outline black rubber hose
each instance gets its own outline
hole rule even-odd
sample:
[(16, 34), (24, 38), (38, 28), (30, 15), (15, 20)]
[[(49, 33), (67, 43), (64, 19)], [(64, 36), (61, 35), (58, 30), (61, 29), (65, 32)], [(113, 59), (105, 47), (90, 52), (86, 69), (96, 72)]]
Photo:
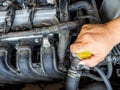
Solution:
[(108, 80), (112, 75), (113, 71), (112, 61), (110, 56), (109, 56), (107, 57), (106, 58), (106, 59), (108, 63), (107, 62), (107, 67), (108, 71), (107, 76)]
[[(86, 1), (80, 1), (78, 2), (77, 2), (69, 6), (69, 10), (70, 12), (74, 12), (78, 10), (83, 9), (86, 11), (87, 15), (94, 16), (95, 17), (99, 17), (96, 11), (93, 7), (92, 4)], [(97, 20), (94, 21), (93, 19), (89, 19), (90, 24), (91, 23), (99, 23), (95, 21)]]
[(99, 23), (101, 24), (102, 23), (97, 17), (89, 15), (85, 15), (85, 16), (76, 17), (79, 19), (88, 19), (86, 18), (94, 20)]
[(92, 5), (96, 13), (95, 17), (96, 16), (100, 21), (100, 16), (98, 12), (97, 3), (96, 5), (96, 0), (91, 0)]
[(71, 67), (68, 71), (68, 73), (66, 81), (66, 88), (65, 86), (66, 89), (64, 90), (78, 90), (78, 88), (81, 76), (82, 72), (75, 70)]
[(80, 1), (78, 2), (77, 2), (69, 6), (69, 11), (71, 12), (76, 11), (82, 8), (86, 10), (87, 12), (87, 14), (95, 16), (95, 12), (94, 9), (90, 3), (85, 1)]
[(80, 78), (76, 78), (68, 76), (67, 78), (66, 85), (66, 90), (78, 90), (78, 86), (80, 81)]
[[(108, 70), (106, 75), (107, 79), (111, 79), (109, 78), (111, 77), (113, 72), (113, 68), (112, 64), (111, 57), (107, 56), (109, 57), (106, 57), (107, 63), (107, 70)], [(97, 81), (103, 81), (103, 79), (99, 77), (92, 74), (83, 72), (82, 76), (86, 76)]]
[(112, 89), (111, 85), (109, 81), (106, 77), (103, 71), (98, 68), (99, 67), (94, 67), (95, 71), (96, 70), (103, 80), (107, 88), (107, 90), (112, 90)]
[(90, 73), (84, 72), (83, 72), (82, 76), (88, 77), (94, 80), (99, 81), (103, 81), (102, 78), (101, 78)]

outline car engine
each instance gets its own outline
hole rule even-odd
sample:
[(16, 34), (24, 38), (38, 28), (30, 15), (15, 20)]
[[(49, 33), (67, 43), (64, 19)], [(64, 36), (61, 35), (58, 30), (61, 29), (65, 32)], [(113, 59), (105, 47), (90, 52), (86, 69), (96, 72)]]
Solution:
[[(80, 30), (84, 24), (90, 24), (88, 23), (95, 24), (104, 23), (101, 18), (100, 13), (97, 8), (97, 4), (95, 0), (1, 0), (0, 3), (0, 83), (1, 87), (11, 86), (16, 87), (13, 85), (21, 85), (29, 83), (39, 84), (44, 83), (57, 81), (64, 82), (64, 89), (59, 89), (62, 90), (103, 90), (112, 90), (112, 88), (116, 90), (120, 90), (119, 83), (120, 71), (119, 67), (120, 63), (120, 45), (115, 46), (111, 52), (108, 55), (103, 62), (102, 62), (97, 66), (92, 68), (82, 65), (78, 64), (79, 60), (71, 55), (69, 48), (70, 46), (75, 40), (80, 32)], [(85, 89), (81, 89), (86, 87), (89, 83), (90, 84), (95, 82), (105, 83), (98, 89), (98, 85), (92, 85), (97, 89), (93, 89), (91, 84), (91, 88)]]

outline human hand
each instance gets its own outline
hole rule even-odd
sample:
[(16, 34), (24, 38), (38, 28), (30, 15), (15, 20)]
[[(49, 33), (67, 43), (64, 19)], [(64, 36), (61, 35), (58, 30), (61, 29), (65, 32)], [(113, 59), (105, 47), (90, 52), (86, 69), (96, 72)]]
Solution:
[(102, 61), (104, 60), (104, 59), (111, 50), (118, 42), (118, 41), (115, 36), (116, 33), (115, 33), (111, 30), (109, 25), (107, 24), (87, 24), (83, 26), (80, 33), (77, 38), (75, 42), (70, 47), (71, 53), (76, 54), (80, 52), (88, 51), (92, 53), (92, 56), (90, 58), (83, 60), (80, 61), (81, 64), (84, 64), (90, 67), (96, 66), (98, 64)]

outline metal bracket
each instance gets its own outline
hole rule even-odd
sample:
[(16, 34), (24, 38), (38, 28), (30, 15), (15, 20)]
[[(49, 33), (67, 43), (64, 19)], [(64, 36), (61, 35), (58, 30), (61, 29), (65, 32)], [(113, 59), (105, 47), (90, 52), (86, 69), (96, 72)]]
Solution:
[(51, 46), (49, 41), (47, 37), (45, 37), (44, 39), (43, 37), (43, 42), (42, 46), (45, 48), (49, 48)]

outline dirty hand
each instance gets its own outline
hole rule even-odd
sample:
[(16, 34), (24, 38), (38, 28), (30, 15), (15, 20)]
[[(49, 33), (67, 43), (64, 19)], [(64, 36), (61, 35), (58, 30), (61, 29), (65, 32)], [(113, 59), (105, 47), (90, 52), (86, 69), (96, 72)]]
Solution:
[(112, 21), (105, 24), (87, 24), (83, 26), (76, 40), (70, 47), (71, 53), (76, 54), (80, 52), (88, 51), (92, 53), (92, 56), (90, 58), (83, 60), (80, 61), (81, 64), (84, 64), (89, 66), (90, 67), (96, 66), (99, 63), (104, 60), (104, 59), (114, 46), (118, 43), (119, 43), (120, 39), (120, 18), (117, 19)]

